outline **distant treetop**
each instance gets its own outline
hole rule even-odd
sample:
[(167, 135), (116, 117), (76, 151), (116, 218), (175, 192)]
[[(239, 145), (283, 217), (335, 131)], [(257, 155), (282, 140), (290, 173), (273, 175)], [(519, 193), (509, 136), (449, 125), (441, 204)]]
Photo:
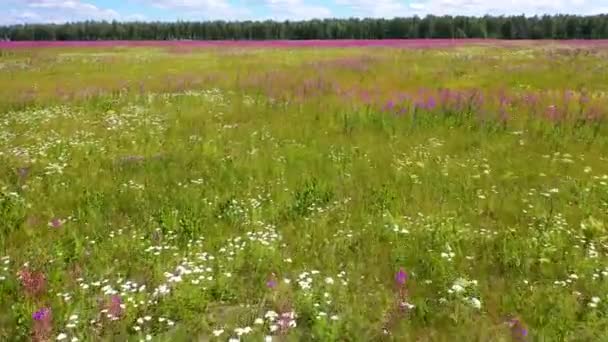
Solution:
[(0, 40), (23, 41), (40, 40), (49, 41), (132, 40), (294, 40), (317, 39), (384, 39), (465, 38), (522, 39), (608, 39), (608, 14), (592, 16), (560, 15), (550, 15), (529, 17), (523, 16), (491, 16), (477, 17), (455, 16), (434, 16), (385, 19), (333, 19), (298, 21), (240, 21), (236, 22), (218, 21), (192, 22), (120, 22), (91, 21), (59, 24), (30, 24), (6, 26), (0, 27)]

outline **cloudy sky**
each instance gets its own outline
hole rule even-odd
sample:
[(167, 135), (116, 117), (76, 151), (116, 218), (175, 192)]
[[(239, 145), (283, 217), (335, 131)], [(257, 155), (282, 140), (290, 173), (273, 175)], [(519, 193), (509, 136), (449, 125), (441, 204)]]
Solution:
[(121, 20), (125, 21), (140, 20), (198, 20), (221, 19), (227, 20), (266, 19), (290, 20), (333, 17), (388, 17), (433, 14), (439, 15), (446, 14), (480, 15), (489, 14), (524, 14), (528, 15), (561, 13), (588, 14), (608, 13), (608, 0), (324, 0), (132, 0), (0, 0), (2, 11), (0, 18), (0, 25), (33, 22), (55, 22), (76, 21), (90, 19)]

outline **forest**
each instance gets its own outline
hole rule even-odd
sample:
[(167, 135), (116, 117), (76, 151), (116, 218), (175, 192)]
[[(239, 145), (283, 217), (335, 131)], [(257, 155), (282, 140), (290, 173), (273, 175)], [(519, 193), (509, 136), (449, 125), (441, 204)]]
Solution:
[(302, 21), (247, 21), (161, 22), (123, 22), (91, 21), (57, 24), (29, 24), (5, 26), (0, 27), (0, 40), (21, 41), (41, 40), (52, 41), (131, 40), (295, 40), (318, 39), (390, 39), (467, 38), (512, 39), (608, 39), (608, 14), (590, 16), (565, 15), (523, 16), (490, 16), (478, 17), (456, 16), (434, 16), (385, 19), (359, 18), (339, 19), (318, 19)]

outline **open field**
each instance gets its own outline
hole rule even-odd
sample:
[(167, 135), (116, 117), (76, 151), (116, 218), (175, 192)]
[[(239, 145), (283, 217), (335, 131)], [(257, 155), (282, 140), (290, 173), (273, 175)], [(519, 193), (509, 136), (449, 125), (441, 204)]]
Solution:
[(608, 335), (608, 82), (608, 47), (603, 43), (431, 43), (406, 47), (391, 46), (301, 46), (184, 44), (118, 46), (107, 43), (46, 47), (0, 45), (0, 340), (75, 341), (197, 341), (238, 339), (245, 341), (604, 341)]

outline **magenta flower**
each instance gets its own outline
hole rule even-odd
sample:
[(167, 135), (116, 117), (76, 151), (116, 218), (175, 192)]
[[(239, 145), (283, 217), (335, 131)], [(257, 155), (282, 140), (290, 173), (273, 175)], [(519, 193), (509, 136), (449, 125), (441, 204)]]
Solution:
[(408, 277), (407, 273), (406, 273), (402, 267), (401, 267), (395, 276), (395, 280), (398, 285), (404, 285)]
[(272, 289), (276, 288), (277, 284), (277, 280), (276, 282), (275, 277), (276, 277), (274, 273), (272, 273), (270, 279), (266, 282), (266, 286), (271, 289)]
[(51, 308), (41, 308), (41, 309), (32, 314), (33, 321), (32, 332), (32, 341), (39, 342), (46, 341), (50, 341), (52, 334), (53, 329)]
[(517, 341), (526, 341), (526, 337), (528, 336), (528, 330), (524, 324), (519, 319), (515, 318), (514, 318), (509, 321), (509, 325), (511, 326), (511, 332), (514, 340)]
[(389, 100), (385, 105), (383, 108), (383, 111), (389, 111), (393, 110), (393, 109), (395, 105), (393, 101), (391, 100)]
[(54, 228), (60, 228), (64, 223), (64, 221), (58, 218), (53, 218), (49, 223), (49, 227)]
[(549, 106), (548, 106), (545, 112), (546, 117), (552, 121), (557, 121), (560, 117), (560, 112), (556, 105), (551, 105)]
[(43, 308), (37, 311), (32, 314), (32, 318), (37, 321), (42, 321), (49, 317), (50, 313), (50, 309), (48, 308)]
[(435, 98), (431, 96), (426, 101), (425, 106), (427, 109), (428, 110), (434, 110), (436, 106), (436, 103)]
[(36, 297), (44, 293), (46, 288), (47, 281), (46, 280), (46, 276), (41, 272), (31, 271), (27, 268), (21, 270), (18, 272), (20, 281), (23, 288), (27, 295)]
[(117, 295), (112, 295), (108, 304), (106, 308), (109, 315), (111, 315), (111, 319), (113, 320), (117, 320), (123, 314), (123, 310), (122, 299)]

